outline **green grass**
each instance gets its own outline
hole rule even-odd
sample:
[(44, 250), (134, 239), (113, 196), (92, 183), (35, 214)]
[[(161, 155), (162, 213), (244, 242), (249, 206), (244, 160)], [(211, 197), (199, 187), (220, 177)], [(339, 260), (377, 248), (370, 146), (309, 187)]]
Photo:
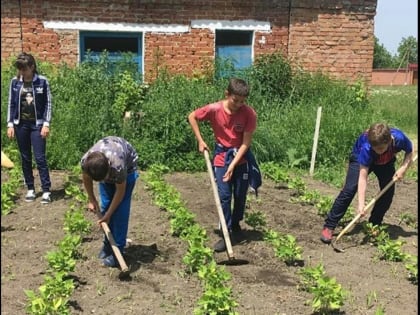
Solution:
[(372, 106), (377, 108), (378, 113), (385, 118), (389, 124), (402, 130), (411, 138), (417, 138), (418, 130), (418, 111), (417, 107), (418, 99), (418, 93), (416, 84), (409, 86), (401, 86), (375, 87), (371, 88), (370, 95), (370, 99)]

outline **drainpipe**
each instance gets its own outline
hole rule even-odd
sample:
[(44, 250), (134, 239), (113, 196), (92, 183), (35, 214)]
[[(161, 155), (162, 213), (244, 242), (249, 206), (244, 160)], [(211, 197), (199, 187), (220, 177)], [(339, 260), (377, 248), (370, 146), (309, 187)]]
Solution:
[(21, 0), (19, 0), (19, 21), (20, 33), (20, 37), (21, 51), (23, 51), (23, 36), (22, 19), (22, 5)]
[(287, 58), (289, 58), (289, 54), (290, 40), (291, 42), (290, 37), (290, 28), (291, 14), (292, 0), (289, 0), (288, 18), (288, 39), (287, 43), (288, 41), (287, 48)]

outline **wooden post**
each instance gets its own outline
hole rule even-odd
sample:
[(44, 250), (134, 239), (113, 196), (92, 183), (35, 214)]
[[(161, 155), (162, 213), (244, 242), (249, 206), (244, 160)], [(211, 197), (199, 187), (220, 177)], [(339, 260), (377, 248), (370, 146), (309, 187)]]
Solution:
[(310, 169), (310, 174), (311, 178), (313, 176), (315, 160), (317, 150), (317, 146), (319, 135), (320, 121), (321, 117), (322, 107), (320, 106), (317, 111), (316, 125), (315, 129), (313, 146), (312, 151), (312, 155)]

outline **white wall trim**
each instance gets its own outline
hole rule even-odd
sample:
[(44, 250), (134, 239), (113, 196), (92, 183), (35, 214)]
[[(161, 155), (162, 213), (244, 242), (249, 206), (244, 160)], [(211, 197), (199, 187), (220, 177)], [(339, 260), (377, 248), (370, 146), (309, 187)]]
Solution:
[(125, 32), (147, 32), (170, 33), (184, 33), (189, 32), (190, 29), (189, 26), (173, 24), (168, 24), (164, 25), (158, 24), (146, 24), (124, 23), (110, 23), (88, 22), (74, 21), (76, 22), (50, 21), (43, 21), (44, 28), (55, 29), (79, 30), (94, 31), (102, 31)]
[(216, 30), (241, 30), (262, 31), (271, 31), (271, 26), (269, 22), (262, 21), (248, 20), (228, 21), (230, 20), (191, 20), (191, 28), (206, 28), (212, 30), (213, 32)]

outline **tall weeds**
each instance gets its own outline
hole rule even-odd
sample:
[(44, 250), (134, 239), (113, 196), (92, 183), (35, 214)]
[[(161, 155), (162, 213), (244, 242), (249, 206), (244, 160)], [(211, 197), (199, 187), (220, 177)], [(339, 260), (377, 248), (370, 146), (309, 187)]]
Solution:
[[(181, 75), (175, 75), (162, 71), (152, 83), (145, 84), (137, 72), (137, 68), (128, 56), (125, 62), (115, 64), (104, 54), (98, 62), (89, 61), (72, 68), (65, 65), (55, 66), (44, 63), (39, 64), (40, 72), (46, 75), (50, 82), (53, 96), (53, 119), (51, 125), (51, 135), (47, 147), (47, 156), (51, 169), (71, 169), (90, 146), (100, 138), (107, 135), (123, 136), (135, 146), (139, 152), (141, 168), (146, 168), (154, 163), (162, 163), (177, 171), (193, 171), (205, 169), (204, 160), (197, 150), (196, 141), (187, 121), (187, 115), (196, 108), (223, 98), (228, 79), (214, 75), (209, 71), (202, 75), (191, 78)], [(414, 135), (417, 131), (417, 92), (415, 87), (395, 87), (391, 90), (369, 89), (361, 81), (350, 84), (330, 78), (320, 73), (309, 73), (293, 70), (288, 61), (278, 54), (259, 57), (251, 68), (241, 72), (241, 76), (251, 84), (251, 93), (247, 101), (258, 113), (258, 126), (251, 146), (259, 162), (273, 161), (281, 165), (290, 165), (290, 152), (294, 152), (295, 158), (303, 161), (297, 166), (303, 170), (309, 169), (317, 109), (321, 105), (322, 113), (315, 172), (320, 171), (322, 176), (329, 180), (325, 173), (341, 172), (355, 138), (373, 122), (383, 121), (407, 131)], [(6, 61), (2, 66), (2, 116), (1, 133), (3, 147), (12, 143), (6, 137), (6, 117), (9, 82), (15, 71)], [(213, 136), (209, 125), (203, 125), (203, 133), (208, 144), (213, 145)], [(131, 112), (130, 118), (123, 118), (127, 111)]]

